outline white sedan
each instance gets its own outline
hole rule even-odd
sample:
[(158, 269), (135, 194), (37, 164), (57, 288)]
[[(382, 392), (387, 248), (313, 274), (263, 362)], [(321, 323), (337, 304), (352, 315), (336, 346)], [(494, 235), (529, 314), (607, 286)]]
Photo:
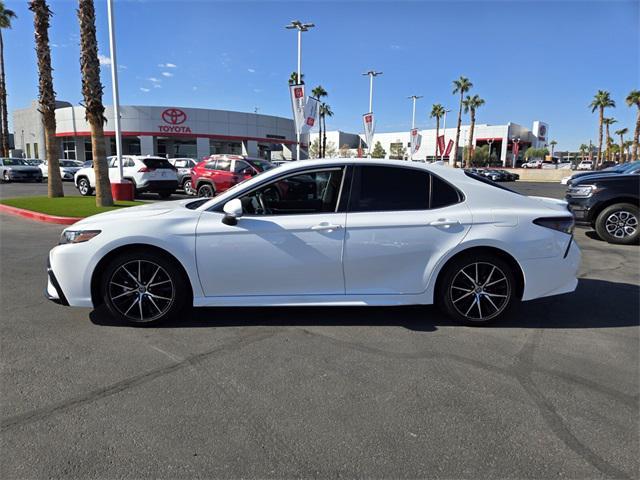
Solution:
[[(82, 167), (82, 162), (77, 161), (75, 160), (61, 159), (59, 160), (61, 179), (64, 181), (73, 181), (75, 173)], [(41, 171), (44, 178), (48, 178), (48, 161), (44, 161), (38, 165)]]
[(572, 237), (574, 221), (564, 201), (520, 195), (464, 170), (412, 162), (380, 160), (334, 159), (288, 163), (242, 182), (217, 197), (158, 203), (95, 215), (68, 227), (49, 255), (47, 297), (60, 304), (83, 307), (106, 306), (113, 316), (133, 324), (180, 318), (181, 311), (190, 306), (362, 306), (436, 304), (456, 320), (474, 325), (503, 317), (517, 302), (570, 292), (576, 289), (580, 252)]

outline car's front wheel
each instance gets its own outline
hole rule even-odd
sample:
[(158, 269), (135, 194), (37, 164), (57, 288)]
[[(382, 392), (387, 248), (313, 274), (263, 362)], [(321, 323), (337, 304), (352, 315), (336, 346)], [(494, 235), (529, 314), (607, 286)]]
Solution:
[(101, 297), (112, 315), (122, 321), (137, 324), (145, 324), (158, 323), (171, 319), (175, 319), (184, 309), (187, 305), (186, 301), (190, 296), (188, 288), (188, 280), (175, 262), (163, 255), (141, 251), (131, 251), (116, 256), (109, 264), (103, 273), (101, 281)]
[(186, 179), (183, 183), (183, 189), (186, 195), (195, 195), (196, 193), (194, 189), (193, 188), (191, 179)]
[(442, 273), (436, 300), (438, 304), (450, 317), (464, 324), (473, 325), (485, 324), (503, 317), (518, 300), (514, 273), (510, 265), (499, 257), (493, 254), (462, 255), (447, 265)]
[(604, 209), (598, 216), (595, 223), (595, 227), (596, 231), (601, 238), (609, 243), (618, 244), (633, 244), (639, 241), (640, 233), (640, 229), (639, 222), (640, 216), (638, 207), (632, 204), (621, 203), (612, 205)]
[(212, 186), (208, 184), (202, 184), (198, 189), (198, 196), (207, 198), (212, 197), (216, 194)]
[(78, 180), (77, 186), (79, 193), (83, 196), (89, 196), (93, 193), (93, 189), (90, 185), (89, 180), (85, 178), (82, 178)]
[(4, 183), (9, 183), (11, 180), (9, 173), (6, 170), (3, 174), (2, 179)]

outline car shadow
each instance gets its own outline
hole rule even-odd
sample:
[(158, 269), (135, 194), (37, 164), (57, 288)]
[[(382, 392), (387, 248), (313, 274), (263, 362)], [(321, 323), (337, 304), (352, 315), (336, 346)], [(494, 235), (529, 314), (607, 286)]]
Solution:
[(595, 230), (589, 230), (585, 232), (585, 235), (589, 238), (596, 241), (603, 242), (605, 241), (599, 236)]
[[(183, 328), (269, 326), (394, 326), (418, 332), (432, 332), (443, 326), (459, 326), (434, 306), (416, 306), (394, 307), (209, 307), (192, 309), (179, 319), (151, 326), (155, 328)], [(524, 302), (507, 317), (501, 321), (483, 326), (483, 328), (544, 328), (548, 329), (633, 327), (640, 325), (640, 286), (593, 279), (581, 279), (575, 293)], [(102, 326), (132, 327), (113, 318), (104, 306), (92, 311), (89, 316), (92, 323)]]

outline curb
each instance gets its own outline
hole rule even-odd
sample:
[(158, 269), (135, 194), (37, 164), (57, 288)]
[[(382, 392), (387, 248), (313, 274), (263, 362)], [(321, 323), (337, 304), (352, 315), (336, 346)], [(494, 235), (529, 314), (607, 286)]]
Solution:
[(0, 204), (0, 212), (8, 213), (8, 214), (46, 223), (69, 225), (73, 224), (85, 217), (66, 217), (50, 215), (19, 208), (3, 204)]

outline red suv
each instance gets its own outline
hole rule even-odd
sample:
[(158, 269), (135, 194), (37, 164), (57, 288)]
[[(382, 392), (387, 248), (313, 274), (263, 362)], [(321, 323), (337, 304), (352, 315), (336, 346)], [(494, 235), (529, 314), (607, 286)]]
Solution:
[(212, 197), (239, 183), (275, 166), (269, 162), (263, 159), (232, 155), (212, 155), (207, 159), (200, 162), (192, 169), (192, 185), (199, 197)]

